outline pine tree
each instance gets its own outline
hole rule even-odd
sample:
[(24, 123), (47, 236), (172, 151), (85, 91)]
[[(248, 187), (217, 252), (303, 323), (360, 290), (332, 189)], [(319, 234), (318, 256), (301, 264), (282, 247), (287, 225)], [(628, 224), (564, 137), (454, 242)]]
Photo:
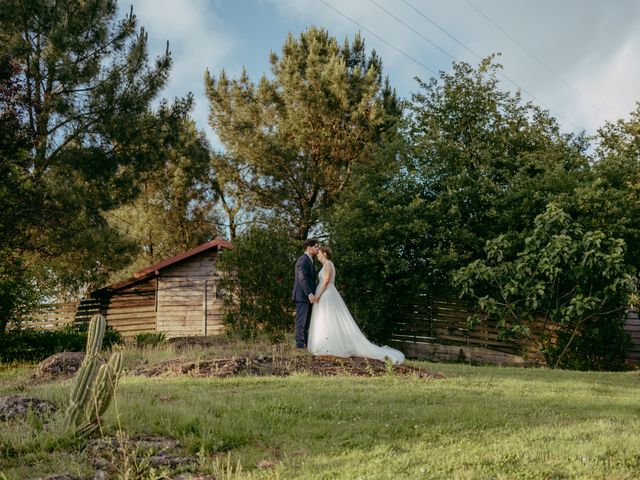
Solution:
[[(90, 288), (130, 260), (128, 255), (136, 246), (107, 224), (103, 213), (135, 198), (140, 190), (138, 181), (142, 173), (163, 167), (165, 146), (176, 139), (174, 125), (183, 119), (192, 104), (189, 96), (170, 105), (163, 101), (155, 111), (150, 108), (166, 83), (171, 65), (169, 50), (152, 62), (147, 54), (147, 32), (139, 27), (132, 11), (122, 17), (115, 0), (0, 0), (0, 58), (10, 59), (11, 67), (6, 73), (3, 107), (11, 111), (14, 131), (19, 132), (21, 147), (17, 153), (13, 145), (0, 145), (3, 172), (10, 168), (12, 177), (28, 189), (29, 202), (20, 201), (20, 197), (3, 197), (3, 205), (19, 220), (7, 241), (13, 254), (27, 255), (32, 269), (41, 264), (46, 274), (37, 277), (51, 279), (58, 286), (73, 290)], [(25, 270), (11, 273), (16, 276), (25, 274)]]
[(235, 162), (241, 161), (254, 206), (267, 211), (292, 225), (292, 235), (301, 239), (324, 220), (326, 212), (336, 201), (350, 180), (355, 165), (367, 162), (388, 131), (394, 127), (400, 110), (394, 93), (382, 79), (382, 64), (375, 52), (366, 55), (364, 40), (358, 34), (351, 43), (347, 39), (342, 46), (322, 28), (310, 27), (297, 39), (289, 35), (283, 47), (281, 56), (271, 53), (272, 78), (262, 77), (257, 85), (251, 82), (245, 70), (238, 79), (230, 79), (223, 70), (216, 78), (207, 71), (205, 82), (211, 106), (210, 123)]

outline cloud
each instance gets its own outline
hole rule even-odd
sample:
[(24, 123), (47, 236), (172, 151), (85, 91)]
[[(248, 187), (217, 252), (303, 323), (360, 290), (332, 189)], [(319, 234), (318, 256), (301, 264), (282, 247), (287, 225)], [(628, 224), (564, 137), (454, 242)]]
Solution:
[[(412, 57), (433, 70), (448, 70), (453, 60), (423, 37), (427, 38), (458, 60), (463, 60), (475, 65), (481, 58), (500, 51), (505, 74), (523, 90), (525, 97), (547, 107), (567, 130), (585, 129), (592, 133), (606, 120), (614, 120), (634, 109), (636, 86), (640, 81), (640, 68), (632, 53), (640, 39), (635, 34), (640, 28), (640, 1), (621, 0), (615, 4), (593, 0), (541, 0), (534, 2), (503, 0), (481, 1), (477, 0), (433, 1), (407, 0), (415, 9), (394, 0), (373, 0), (391, 13), (384, 11), (368, 0), (352, 0), (348, 2), (326, 0), (327, 3), (404, 52), (400, 53), (369, 33), (362, 31), (368, 46), (373, 47), (381, 54), (386, 71), (402, 96), (407, 96), (418, 88), (412, 78), (416, 75), (426, 79), (434, 75), (407, 57)], [(323, 25), (337, 38), (360, 30), (357, 26), (318, 0), (270, 0), (281, 18)], [(518, 88), (510, 80), (502, 80), (503, 88), (511, 90)], [(422, 16), (426, 16), (446, 30), (449, 36)], [(486, 16), (478, 12), (471, 4), (478, 6)], [(528, 51), (543, 61), (542, 66)], [(590, 104), (600, 105), (602, 112)], [(495, 26), (492, 22), (500, 26), (508, 35)]]
[(183, 97), (189, 92), (194, 93), (195, 103), (193, 116), (198, 126), (206, 130), (211, 141), (217, 146), (217, 138), (208, 126), (208, 102), (205, 95), (204, 84), (204, 73), (207, 68), (214, 72), (221, 70), (236, 47), (237, 41), (233, 34), (226, 29), (225, 24), (208, 2), (164, 0), (132, 0), (134, 12), (138, 17), (139, 22), (147, 31), (149, 36), (150, 54), (159, 55), (163, 53), (167, 41), (169, 41), (173, 62), (172, 70), (168, 84), (163, 93), (165, 98)]
[[(548, 107), (567, 131), (584, 128), (591, 134), (607, 120), (614, 121), (634, 109), (638, 96), (636, 87), (640, 82), (640, 65), (634, 52), (640, 43), (640, 2), (633, 0), (602, 1), (598, 0), (540, 0), (533, 2), (506, 0), (396, 0), (323, 0), (362, 26), (357, 25), (319, 0), (192, 0), (181, 2), (174, 0), (133, 0), (134, 11), (148, 31), (151, 54), (161, 54), (169, 39), (174, 63), (170, 81), (163, 95), (169, 98), (194, 92), (196, 107), (193, 114), (199, 128), (204, 128), (215, 147), (221, 147), (208, 125), (208, 102), (204, 94), (203, 76), (206, 68), (215, 74), (224, 68), (234, 77), (245, 64), (252, 80), (269, 71), (268, 56), (270, 50), (279, 52), (288, 32), (296, 36), (311, 25), (324, 27), (341, 42), (361, 31), (369, 49), (375, 49), (382, 58), (385, 72), (400, 96), (407, 98), (418, 89), (414, 76), (427, 80), (434, 75), (431, 71), (450, 70), (452, 60), (441, 48), (456, 59), (477, 65), (480, 58), (499, 51), (504, 74), (535, 97), (534, 101)], [(471, 6), (470, 1), (555, 72), (551, 73)], [(501, 87), (512, 91), (519, 87), (504, 79)], [(421, 16), (426, 16), (446, 30), (448, 35)], [(589, 101), (599, 106), (602, 112), (590, 105)], [(372, 3), (379, 3), (387, 12)], [(470, 53), (459, 41), (475, 53)]]

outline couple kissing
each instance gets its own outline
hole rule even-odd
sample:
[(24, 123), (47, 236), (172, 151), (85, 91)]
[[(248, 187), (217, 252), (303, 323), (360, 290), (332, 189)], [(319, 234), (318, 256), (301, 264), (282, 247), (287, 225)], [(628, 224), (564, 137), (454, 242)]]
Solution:
[[(403, 363), (405, 357), (402, 352), (387, 346), (378, 346), (370, 342), (361, 331), (353, 318), (335, 285), (336, 271), (332, 261), (332, 253), (329, 247), (319, 245), (318, 241), (314, 238), (305, 240), (303, 247), (304, 252), (295, 263), (292, 299), (296, 306), (295, 336), (296, 348), (306, 349), (314, 355), (327, 355), (341, 357), (359, 356), (384, 361), (389, 358), (395, 364)], [(320, 272), (316, 275), (314, 260), (316, 256), (322, 265)]]

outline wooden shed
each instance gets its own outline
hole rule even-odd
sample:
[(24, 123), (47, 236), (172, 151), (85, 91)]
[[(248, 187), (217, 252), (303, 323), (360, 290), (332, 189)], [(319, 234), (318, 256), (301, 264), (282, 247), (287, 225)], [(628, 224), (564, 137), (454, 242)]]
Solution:
[(92, 301), (98, 303), (100, 311), (105, 315), (108, 324), (128, 336), (144, 332), (164, 332), (168, 337), (221, 334), (224, 329), (222, 303), (222, 295), (218, 285), (219, 275), (216, 267), (218, 257), (223, 249), (232, 247), (229, 241), (218, 238), (134, 273), (131, 278), (95, 291), (91, 294)]

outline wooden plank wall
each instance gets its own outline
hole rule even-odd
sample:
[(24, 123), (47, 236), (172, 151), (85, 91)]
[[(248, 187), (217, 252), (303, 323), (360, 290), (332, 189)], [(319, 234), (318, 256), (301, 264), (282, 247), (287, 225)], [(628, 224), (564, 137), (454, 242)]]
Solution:
[(632, 346), (627, 355), (627, 363), (636, 364), (640, 364), (640, 319), (637, 310), (633, 309), (628, 311), (628, 317), (625, 326), (625, 330), (630, 334), (632, 342)]
[[(482, 323), (470, 330), (466, 320), (473, 312), (460, 302), (433, 300), (426, 297), (420, 297), (412, 303), (403, 305), (395, 326), (391, 341), (409, 357), (425, 359), (432, 361), (446, 361), (461, 360), (510, 365), (545, 365), (544, 357), (538, 350), (536, 338), (542, 333), (542, 322), (532, 325), (534, 340), (522, 343), (499, 339), (497, 328)], [(627, 363), (634, 364), (640, 363), (640, 319), (636, 310), (630, 310), (624, 329), (630, 334), (633, 345), (628, 354)]]
[(432, 361), (445, 361), (462, 360), (496, 364), (515, 365), (538, 364), (543, 359), (534, 350), (511, 341), (498, 338), (498, 329), (484, 323), (477, 325), (470, 330), (466, 319), (473, 313), (463, 304), (456, 301), (433, 300), (427, 297), (420, 297), (412, 303), (403, 305), (396, 322), (391, 342), (410, 357), (425, 359)]
[(217, 253), (213, 251), (208, 251), (185, 260), (174, 266), (161, 271), (158, 280), (157, 307), (157, 330), (166, 333), (167, 337), (202, 335), (210, 335), (220, 333), (224, 330), (223, 319), (222, 301), (218, 298), (216, 266)]
[(117, 291), (103, 300), (105, 316), (108, 324), (119, 331), (124, 336), (134, 336), (139, 333), (156, 331), (156, 303), (155, 299), (156, 287), (156, 280), (155, 278), (135, 284)]
[(85, 299), (81, 301), (77, 301), (42, 305), (32, 313), (31, 317), (22, 323), (22, 327), (27, 328), (41, 329), (45, 330), (59, 328), (77, 322), (81, 322), (88, 321), (94, 314), (101, 313), (101, 303), (99, 299)]

